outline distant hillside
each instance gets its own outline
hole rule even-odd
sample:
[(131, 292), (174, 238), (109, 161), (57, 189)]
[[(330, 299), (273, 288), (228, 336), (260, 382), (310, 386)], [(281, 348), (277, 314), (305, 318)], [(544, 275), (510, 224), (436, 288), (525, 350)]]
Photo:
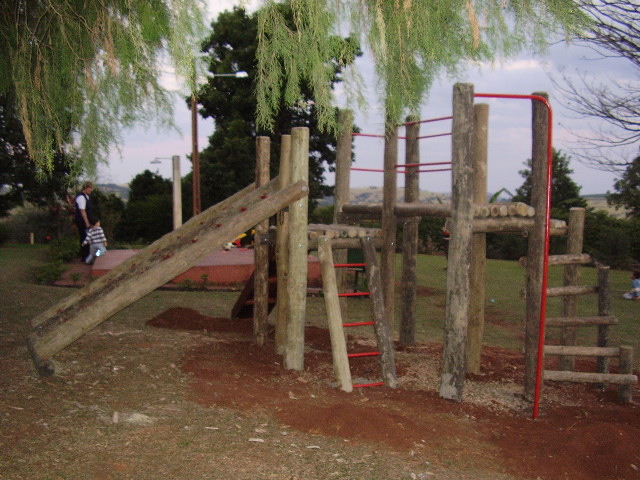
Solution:
[(611, 216), (618, 218), (625, 218), (627, 210), (625, 209), (616, 209), (612, 207), (607, 204), (606, 194), (595, 194), (591, 195), (584, 195), (583, 197), (587, 202), (588, 206), (592, 208), (597, 211), (603, 211), (607, 212)]
[(100, 190), (106, 194), (110, 194), (113, 193), (120, 197), (124, 202), (128, 201), (129, 197), (129, 186), (126, 184), (122, 185), (114, 184), (98, 184), (97, 186)]

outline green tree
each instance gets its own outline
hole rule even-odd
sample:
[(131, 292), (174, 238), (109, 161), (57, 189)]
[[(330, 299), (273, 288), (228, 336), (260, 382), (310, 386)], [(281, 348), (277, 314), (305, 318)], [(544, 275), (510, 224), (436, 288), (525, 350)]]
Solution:
[[(557, 38), (556, 32), (570, 36), (581, 30), (588, 18), (573, 0), (540, 0), (518, 1), (490, 0), (450, 1), (416, 0), (378, 1), (290, 0), (285, 2), (268, 1), (259, 18), (258, 80), (257, 87), (259, 125), (274, 126), (275, 116), (283, 100), (288, 105), (295, 105), (302, 97), (302, 86), (308, 81), (315, 97), (320, 127), (328, 127), (334, 123), (331, 89), (333, 73), (327, 62), (338, 52), (348, 55), (351, 44), (337, 45), (333, 38), (335, 31), (349, 31), (372, 51), (388, 122), (399, 123), (406, 109), (417, 114), (424, 97), (428, 92), (434, 79), (443, 72), (455, 74), (469, 61), (491, 60), (498, 55), (512, 54), (529, 44), (543, 50), (550, 38)], [(291, 26), (278, 3), (288, 3), (293, 10), (295, 27)]]
[[(213, 76), (200, 90), (198, 94), (202, 116), (215, 119), (216, 128), (200, 158), (202, 207), (211, 205), (235, 193), (255, 180), (255, 135), (269, 135), (269, 132), (256, 128), (257, 100), (255, 94), (255, 85), (252, 81), (257, 73), (256, 52), (257, 48), (258, 14), (249, 15), (241, 7), (220, 14), (216, 21), (212, 22), (212, 33), (203, 44), (203, 51), (208, 54), (208, 67)], [(318, 129), (315, 102), (311, 91), (305, 83), (301, 90), (301, 100), (293, 107), (285, 108), (284, 103), (274, 121), (274, 135), (272, 136), (271, 163), (272, 176), (278, 172), (281, 133), (289, 133), (292, 127), (307, 126), (310, 130), (310, 161), (309, 172), (312, 210), (316, 199), (331, 193), (331, 189), (323, 183), (326, 167), (331, 168), (335, 161), (336, 138)], [(331, 37), (335, 45), (350, 45), (348, 57), (332, 57), (327, 60), (327, 65), (332, 71), (332, 82), (339, 82), (342, 66), (353, 61), (358, 51), (352, 40)], [(249, 72), (249, 79), (215, 77), (215, 73), (228, 73), (240, 70)], [(288, 22), (293, 25), (290, 8), (280, 7)]]
[(108, 240), (112, 243), (115, 239), (118, 226), (125, 212), (126, 206), (123, 200), (117, 195), (113, 193), (106, 194), (99, 188), (95, 188), (91, 195), (92, 200), (94, 203), (97, 217), (100, 221), (103, 229)]
[[(587, 202), (580, 195), (581, 187), (576, 184), (569, 176), (574, 172), (569, 166), (570, 158), (560, 151), (553, 149), (553, 156), (552, 203), (552, 216), (555, 218), (567, 218), (570, 208), (577, 207), (587, 208)], [(524, 178), (524, 182), (516, 191), (512, 201), (522, 202), (531, 205), (531, 190), (532, 186), (531, 177), (531, 170), (532, 162), (529, 158), (525, 163), (526, 169), (519, 171), (520, 175)]]
[(52, 170), (54, 153), (64, 146), (79, 150), (78, 158), (87, 166), (95, 166), (96, 159), (103, 159), (108, 149), (118, 138), (118, 130), (139, 121), (159, 120), (167, 124), (171, 122), (171, 99), (159, 83), (159, 56), (168, 52), (178, 71), (186, 77), (193, 63), (196, 41), (203, 25), (203, 2), (188, 0), (111, 0), (89, 1), (47, 0), (13, 0), (0, 2), (0, 94), (14, 94), (29, 151), (37, 166), (44, 171)]
[[(570, 208), (577, 207), (587, 208), (587, 202), (580, 195), (580, 188), (569, 176), (574, 172), (569, 168), (570, 158), (560, 151), (553, 150), (553, 159), (552, 202), (552, 218), (568, 219)], [(487, 234), (487, 258), (515, 260), (527, 254), (527, 241), (523, 236), (498, 234)], [(525, 163), (527, 168), (519, 172), (524, 179), (523, 183), (517, 190), (511, 200), (531, 205), (531, 168), (532, 162), (529, 158)], [(552, 237), (550, 248), (553, 254), (566, 253), (566, 237)]]
[(10, 209), (18, 205), (22, 205), (25, 201), (38, 207), (46, 207), (52, 216), (60, 215), (61, 205), (65, 201), (68, 187), (73, 183), (75, 179), (66, 156), (59, 152), (53, 156), (51, 173), (46, 176), (37, 176), (37, 169), (29, 154), (21, 123), (9, 99), (4, 95), (0, 95), (0, 184), (4, 191), (0, 198), (0, 216), (6, 215)]
[(151, 171), (145, 170), (130, 182), (130, 197), (123, 215), (117, 229), (116, 236), (119, 240), (135, 242), (140, 241), (148, 243), (154, 241), (172, 230), (173, 226), (172, 211), (172, 185), (170, 181)]
[(640, 156), (634, 159), (632, 163), (628, 165), (621, 178), (614, 183), (614, 188), (615, 192), (607, 192), (607, 198), (608, 204), (617, 207), (623, 207), (629, 210), (626, 216), (640, 219)]

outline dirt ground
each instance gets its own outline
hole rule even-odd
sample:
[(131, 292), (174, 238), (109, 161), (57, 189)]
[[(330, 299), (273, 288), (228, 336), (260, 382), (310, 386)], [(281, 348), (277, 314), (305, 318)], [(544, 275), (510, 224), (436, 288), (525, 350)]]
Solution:
[[(56, 356), (56, 375), (40, 379), (33, 370), (25, 344), (29, 318), (69, 293), (62, 288), (30, 286), (28, 295), (6, 295), (0, 307), (0, 478), (5, 479), (413, 479), (631, 480), (640, 478), (640, 404), (618, 405), (616, 387), (601, 391), (589, 386), (552, 384), (545, 386), (540, 419), (531, 420), (531, 405), (522, 399), (523, 357), (518, 352), (486, 347), (482, 358), (483, 372), (466, 382), (464, 403), (446, 401), (438, 397), (441, 344), (421, 344), (396, 353), (400, 385), (396, 390), (377, 386), (344, 393), (335, 387), (328, 331), (308, 326), (304, 372), (285, 371), (272, 343), (261, 349), (252, 343), (252, 320), (231, 321), (223, 316), (204, 316), (200, 302), (207, 293), (191, 292), (168, 303), (162, 292), (154, 292), (132, 311), (127, 309), (89, 333)], [(379, 369), (371, 360), (362, 359), (352, 366), (354, 378), (375, 381)], [(368, 338), (349, 336), (350, 350), (367, 349), (372, 345)], [(633, 398), (640, 398), (637, 386)]]

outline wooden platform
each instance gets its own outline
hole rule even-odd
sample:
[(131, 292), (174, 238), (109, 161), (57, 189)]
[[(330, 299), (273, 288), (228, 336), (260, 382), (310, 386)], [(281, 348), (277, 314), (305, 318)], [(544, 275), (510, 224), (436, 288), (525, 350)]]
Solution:
[[(187, 282), (199, 283), (203, 281), (203, 275), (206, 275), (207, 283), (214, 286), (227, 287), (241, 287), (250, 277), (254, 268), (254, 249), (234, 248), (228, 251), (220, 250), (212, 253), (186, 272), (173, 279), (170, 283), (176, 285)], [(100, 277), (130, 258), (140, 250), (128, 249), (130, 250), (109, 250), (107, 255), (97, 258), (92, 267), (92, 277)], [(314, 256), (309, 256), (309, 272), (308, 283), (309, 287), (316, 288), (321, 286), (321, 277), (319, 259)]]

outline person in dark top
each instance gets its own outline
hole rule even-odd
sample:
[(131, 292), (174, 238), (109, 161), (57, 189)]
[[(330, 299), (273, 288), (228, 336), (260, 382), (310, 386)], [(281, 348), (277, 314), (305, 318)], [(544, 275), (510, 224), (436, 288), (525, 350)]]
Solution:
[(81, 192), (75, 197), (75, 223), (78, 230), (80, 249), (80, 258), (84, 261), (88, 256), (90, 252), (89, 245), (82, 245), (86, 237), (86, 230), (91, 226), (90, 219), (96, 218), (93, 204), (90, 197), (94, 187), (92, 182), (87, 181), (83, 184)]

